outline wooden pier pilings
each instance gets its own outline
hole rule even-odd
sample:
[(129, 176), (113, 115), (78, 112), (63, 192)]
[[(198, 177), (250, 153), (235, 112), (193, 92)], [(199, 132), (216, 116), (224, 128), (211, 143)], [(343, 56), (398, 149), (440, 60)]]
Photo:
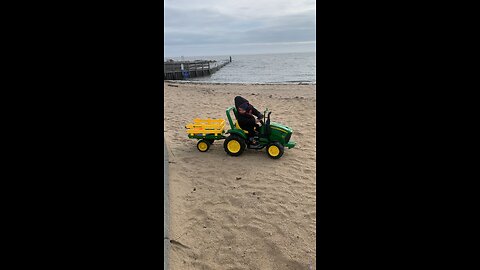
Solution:
[(208, 76), (212, 74), (231, 62), (231, 58), (230, 60), (226, 60), (219, 63), (217, 61), (209, 60), (183, 61), (170, 61), (164, 62), (164, 80), (180, 80), (184, 79), (197, 77)]

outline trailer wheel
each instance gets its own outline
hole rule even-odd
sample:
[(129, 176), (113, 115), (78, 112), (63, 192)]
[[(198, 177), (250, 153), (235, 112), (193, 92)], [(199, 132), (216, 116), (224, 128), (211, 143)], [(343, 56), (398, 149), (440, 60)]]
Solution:
[(210, 147), (210, 143), (208, 141), (204, 140), (200, 140), (197, 144), (197, 148), (200, 152), (204, 152), (208, 151)]
[(213, 139), (207, 139), (205, 140), (210, 143), (211, 146), (213, 144), (215, 140)]
[(238, 136), (232, 135), (230, 135), (230, 136), (226, 138), (224, 144), (224, 148), (228, 155), (234, 156), (238, 156), (242, 154), (245, 149), (246, 145), (244, 139)]

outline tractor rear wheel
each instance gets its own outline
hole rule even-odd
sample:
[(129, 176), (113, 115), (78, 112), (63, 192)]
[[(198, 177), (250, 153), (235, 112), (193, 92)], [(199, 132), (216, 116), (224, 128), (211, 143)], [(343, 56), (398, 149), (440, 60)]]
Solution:
[(230, 136), (226, 138), (224, 144), (224, 148), (227, 153), (228, 154), (232, 156), (238, 156), (242, 154), (246, 147), (246, 144), (244, 139), (238, 136), (232, 135), (230, 135)]
[(278, 159), (282, 156), (284, 152), (284, 148), (280, 143), (276, 142), (275, 142), (268, 145), (266, 150), (268, 155), (272, 158), (274, 159)]

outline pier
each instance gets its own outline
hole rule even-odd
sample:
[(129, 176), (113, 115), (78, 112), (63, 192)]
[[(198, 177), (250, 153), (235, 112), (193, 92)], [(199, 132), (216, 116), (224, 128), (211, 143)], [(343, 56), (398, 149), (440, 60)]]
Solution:
[(180, 80), (197, 77), (208, 76), (212, 74), (231, 62), (231, 57), (230, 59), (219, 62), (212, 60), (206, 60), (184, 61), (168, 61), (164, 62), (164, 80)]

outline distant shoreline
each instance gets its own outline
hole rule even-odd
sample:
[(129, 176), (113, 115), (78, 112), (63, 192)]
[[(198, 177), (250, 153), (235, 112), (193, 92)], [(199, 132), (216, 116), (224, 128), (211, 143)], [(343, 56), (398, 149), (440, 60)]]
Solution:
[(297, 54), (316, 54), (316, 51), (301, 51), (297, 52), (287, 52), (267, 53), (251, 53), (231, 54), (210, 55), (189, 55), (169, 56), (164, 56), (164, 60), (167, 59), (179, 59), (183, 56), (185, 58), (214, 58), (223, 57), (221, 58), (232, 56), (232, 57), (241, 56), (247, 56), (268, 55), (276, 55)]
[(199, 81), (177, 80), (164, 80), (164, 82), (172, 83), (185, 84), (189, 84), (196, 85), (194, 84), (209, 85), (316, 85), (316, 82), (219, 82)]

